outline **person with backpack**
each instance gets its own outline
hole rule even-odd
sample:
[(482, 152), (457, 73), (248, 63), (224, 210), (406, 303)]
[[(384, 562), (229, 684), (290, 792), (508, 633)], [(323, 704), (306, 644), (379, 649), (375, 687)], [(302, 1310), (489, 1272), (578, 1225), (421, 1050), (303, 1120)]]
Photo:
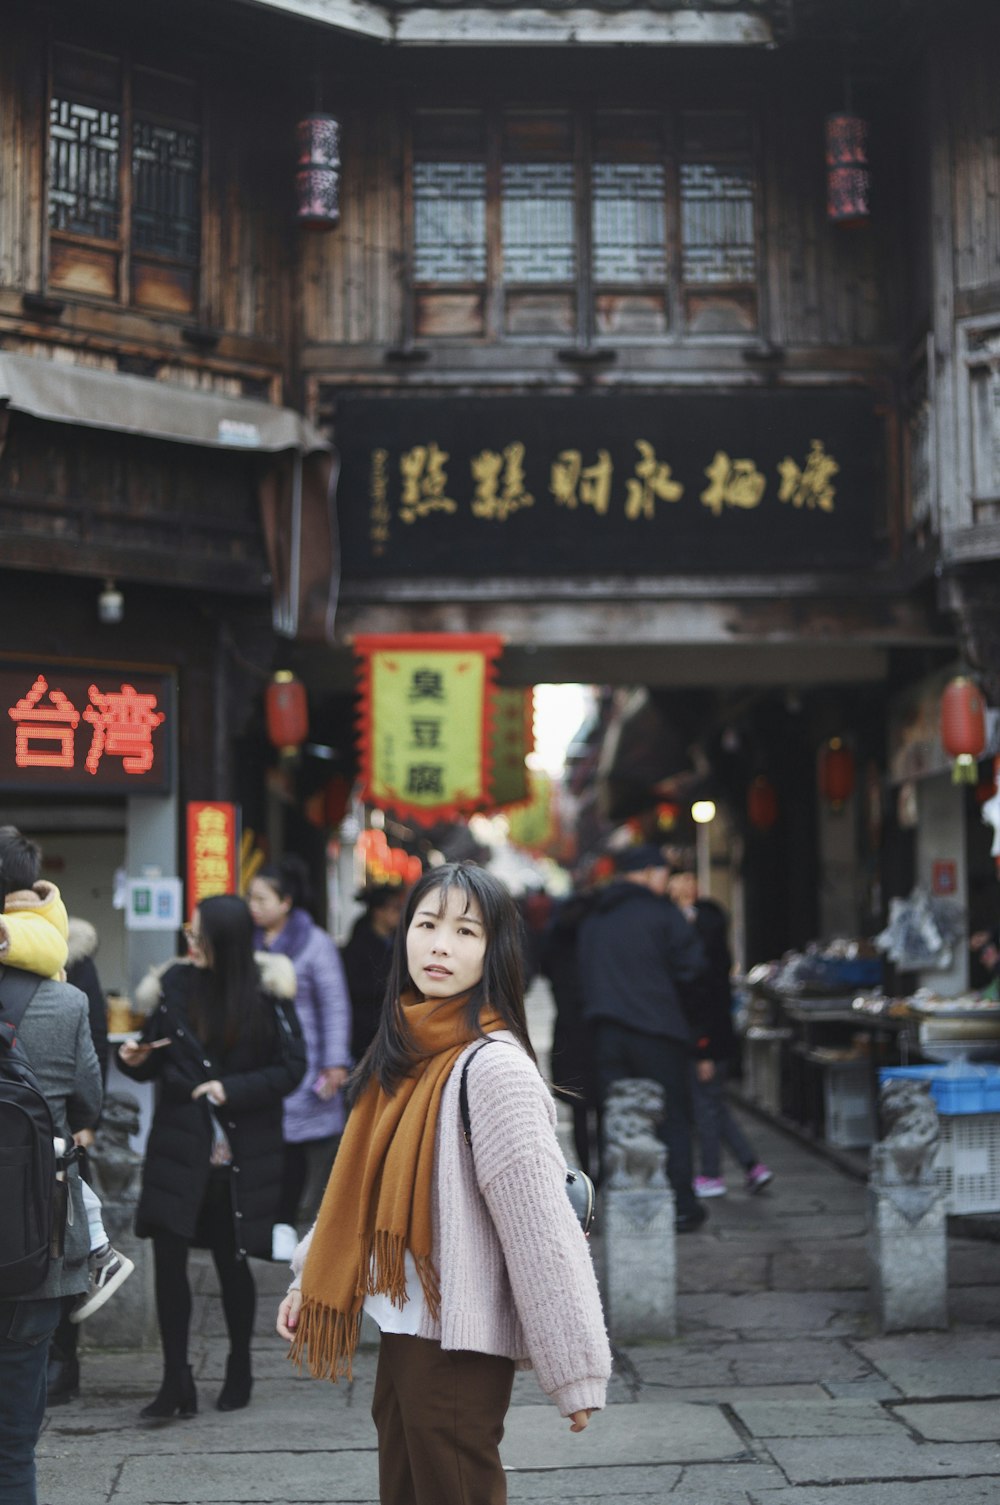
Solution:
[[(37, 1505), (35, 1449), (44, 1415), (49, 1344), (61, 1315), (64, 1298), (80, 1296), (88, 1290), (90, 1239), (78, 1166), (61, 1161), (57, 1174), (54, 1140), (70, 1145), (73, 1132), (98, 1120), (102, 1099), (101, 1072), (90, 1034), (87, 997), (67, 984), (8, 967), (0, 969), (0, 1231), (0, 1505)], [(58, 1193), (64, 1194), (70, 1215), (61, 1214)], [(6, 901), (6, 882), (0, 869), (0, 899)]]

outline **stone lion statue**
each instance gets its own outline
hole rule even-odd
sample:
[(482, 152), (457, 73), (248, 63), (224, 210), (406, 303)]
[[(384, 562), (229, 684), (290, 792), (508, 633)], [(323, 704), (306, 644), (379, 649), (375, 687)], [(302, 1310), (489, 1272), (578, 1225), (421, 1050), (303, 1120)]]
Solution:
[(94, 1173), (96, 1189), (104, 1202), (114, 1204), (135, 1200), (138, 1196), (138, 1177), (144, 1158), (130, 1147), (129, 1139), (140, 1131), (140, 1104), (132, 1094), (111, 1092), (105, 1096), (100, 1125), (89, 1157)]
[(916, 1185), (929, 1183), (940, 1138), (940, 1129), (937, 1110), (930, 1092), (930, 1082), (899, 1078), (885, 1082), (880, 1090), (879, 1109), (885, 1137), (872, 1149), (872, 1179), (883, 1185)]
[(655, 1131), (664, 1111), (664, 1091), (658, 1083), (645, 1079), (629, 1079), (613, 1083), (607, 1094), (603, 1119), (605, 1186), (609, 1189), (659, 1189), (668, 1186), (666, 1174), (666, 1147)]

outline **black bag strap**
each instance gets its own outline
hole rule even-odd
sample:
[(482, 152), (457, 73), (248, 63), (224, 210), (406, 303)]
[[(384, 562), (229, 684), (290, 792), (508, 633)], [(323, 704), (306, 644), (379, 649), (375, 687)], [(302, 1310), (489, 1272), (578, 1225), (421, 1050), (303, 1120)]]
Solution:
[(463, 1066), (460, 1082), (460, 1109), (466, 1143), (470, 1146), (472, 1142), (470, 1117), (468, 1100), (467, 1073), (472, 1060), (484, 1046), (491, 1043), (491, 1037), (487, 1037), (468, 1054)]
[(0, 971), (0, 1012), (3, 1016), (2, 1022), (8, 1024), (15, 1031), (21, 1022), (28, 1007), (43, 980), (39, 975), (16, 968), (4, 967)]

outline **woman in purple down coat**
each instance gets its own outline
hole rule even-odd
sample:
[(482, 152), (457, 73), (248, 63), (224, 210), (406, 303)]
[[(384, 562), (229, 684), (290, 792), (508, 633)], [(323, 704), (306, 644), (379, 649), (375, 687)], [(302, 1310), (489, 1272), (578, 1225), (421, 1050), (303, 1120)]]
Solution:
[(257, 949), (282, 953), (292, 960), (297, 978), (296, 1006), (306, 1047), (308, 1069), (299, 1087), (284, 1102), (285, 1171), (283, 1193), (274, 1240), (274, 1258), (289, 1258), (297, 1240), (294, 1230), (298, 1220), (311, 1221), (328, 1178), (346, 1118), (342, 1089), (350, 1067), (351, 1007), (341, 960), (332, 938), (315, 923), (306, 909), (308, 875), (304, 862), (290, 855), (277, 864), (262, 867), (249, 886), (248, 901), (256, 928)]

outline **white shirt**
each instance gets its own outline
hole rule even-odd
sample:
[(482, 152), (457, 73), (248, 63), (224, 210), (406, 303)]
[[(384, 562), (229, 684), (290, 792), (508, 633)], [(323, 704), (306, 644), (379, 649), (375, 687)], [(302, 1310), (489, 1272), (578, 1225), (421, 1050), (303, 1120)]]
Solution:
[(363, 1303), (363, 1310), (375, 1321), (381, 1332), (414, 1336), (418, 1335), (426, 1312), (426, 1300), (413, 1257), (407, 1248), (405, 1255), (406, 1298), (402, 1308), (395, 1305), (386, 1293), (367, 1294)]

